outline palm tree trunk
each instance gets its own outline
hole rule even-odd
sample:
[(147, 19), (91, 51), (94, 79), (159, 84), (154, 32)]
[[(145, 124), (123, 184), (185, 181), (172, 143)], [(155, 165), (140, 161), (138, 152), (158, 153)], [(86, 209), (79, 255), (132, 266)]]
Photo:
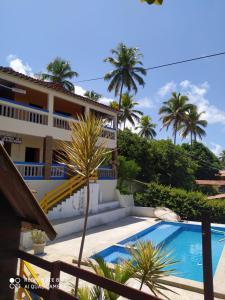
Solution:
[(193, 135), (191, 131), (191, 146), (193, 142)]
[(122, 95), (124, 83), (122, 78), (122, 82), (120, 91), (119, 104), (119, 111), (121, 109)]
[(124, 120), (124, 130), (126, 127), (126, 120)]
[(177, 124), (175, 125), (174, 134), (174, 145), (176, 145), (176, 141), (177, 131)]
[[(81, 243), (79, 253), (78, 261), (77, 266), (80, 268), (82, 257), (84, 245), (86, 235), (87, 225), (89, 211), (90, 197), (90, 188), (89, 177), (88, 175), (87, 182), (87, 200), (85, 212), (84, 221), (84, 225), (83, 230)], [(77, 297), (79, 281), (79, 280), (78, 276), (76, 279), (75, 288), (75, 297)]]

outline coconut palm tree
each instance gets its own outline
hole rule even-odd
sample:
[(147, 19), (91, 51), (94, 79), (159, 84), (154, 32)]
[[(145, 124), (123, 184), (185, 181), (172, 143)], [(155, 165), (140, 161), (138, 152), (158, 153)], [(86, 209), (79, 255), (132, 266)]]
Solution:
[(202, 138), (202, 137), (206, 135), (206, 133), (204, 129), (207, 125), (207, 121), (202, 119), (201, 118), (201, 117), (204, 112), (198, 113), (197, 111), (197, 107), (193, 105), (193, 109), (190, 109), (187, 114), (187, 118), (181, 126), (181, 129), (180, 127), (182, 137), (185, 138), (189, 135), (190, 135), (191, 141), (191, 146), (193, 142), (193, 140), (196, 141), (198, 136), (201, 140)]
[(144, 86), (145, 83), (143, 79), (139, 74), (146, 75), (146, 70), (141, 66), (143, 65), (141, 60), (142, 56), (138, 48), (131, 47), (131, 49), (122, 43), (120, 43), (116, 49), (112, 49), (111, 52), (113, 56), (112, 57), (108, 57), (103, 61), (108, 62), (112, 65), (114, 69), (105, 75), (104, 79), (110, 82), (108, 88), (110, 92), (114, 89), (115, 96), (119, 95), (119, 109), (121, 108), (121, 104), (123, 91), (123, 87), (127, 88), (128, 92), (133, 91), (136, 93), (138, 89), (137, 84)]
[(168, 268), (177, 263), (172, 256), (172, 252), (165, 252), (160, 246), (156, 247), (150, 242), (140, 242), (134, 245), (136, 246), (127, 248), (127, 251), (131, 254), (131, 259), (125, 262), (130, 268), (130, 273), (134, 275), (131, 276), (136, 279), (140, 284), (140, 291), (145, 283), (148, 288), (156, 297), (158, 293), (165, 296), (162, 290), (172, 291), (163, 284), (160, 283), (160, 279), (170, 275), (175, 275), (175, 269)]
[(119, 105), (117, 101), (110, 101), (109, 106), (114, 109), (117, 110), (119, 110)]
[(141, 111), (134, 109), (137, 104), (138, 106), (138, 103), (133, 100), (133, 95), (128, 95), (130, 94), (126, 93), (122, 95), (122, 99), (121, 114), (120, 119), (119, 117), (120, 122), (124, 124), (124, 130), (126, 126), (126, 121), (129, 121), (133, 127), (134, 125), (135, 127), (135, 121), (139, 122), (140, 120), (140, 116), (144, 115), (143, 114)]
[(92, 100), (97, 102), (102, 96), (102, 95), (97, 93), (92, 90), (91, 91), (87, 91), (85, 92), (84, 96), (88, 97)]
[(167, 131), (170, 126), (173, 128), (174, 144), (176, 144), (176, 139), (177, 133), (181, 126), (187, 118), (187, 113), (194, 107), (193, 104), (188, 103), (189, 100), (188, 97), (179, 93), (173, 92), (171, 98), (167, 101), (163, 102), (163, 106), (160, 108), (159, 113), (161, 116), (160, 120), (161, 119), (164, 127), (166, 127)]
[[(80, 267), (81, 263), (85, 239), (87, 226), (88, 217), (90, 202), (90, 189), (89, 178), (97, 169), (102, 163), (106, 157), (109, 152), (106, 148), (105, 141), (100, 141), (99, 138), (101, 136), (103, 125), (103, 121), (91, 115), (86, 118), (79, 116), (78, 118), (78, 122), (71, 122), (70, 126), (71, 128), (71, 143), (63, 142), (65, 141), (60, 142), (59, 146), (65, 154), (63, 161), (69, 168), (83, 176), (86, 182), (87, 190), (87, 198), (84, 216), (84, 224), (80, 248), (78, 260), (78, 267)], [(77, 277), (75, 288), (75, 296), (77, 296), (78, 286), (79, 281)]]
[(71, 92), (74, 92), (74, 87), (73, 83), (68, 80), (78, 76), (78, 73), (72, 70), (69, 62), (60, 58), (61, 57), (57, 57), (51, 62), (47, 65), (46, 70), (47, 68), (47, 73), (42, 73), (41, 72), (40, 77), (42, 80), (46, 80), (54, 83), (58, 83), (60, 84), (66, 89)]
[(145, 2), (150, 5), (152, 4), (161, 5), (162, 5), (163, 1), (164, 0), (140, 0), (141, 2)]
[(220, 153), (219, 158), (219, 159), (225, 168), (225, 150), (224, 150)]
[(140, 122), (140, 123), (135, 129), (139, 130), (139, 136), (144, 137), (148, 139), (153, 139), (156, 135), (156, 130), (155, 132), (156, 124), (152, 123), (152, 119), (148, 116), (142, 116)]

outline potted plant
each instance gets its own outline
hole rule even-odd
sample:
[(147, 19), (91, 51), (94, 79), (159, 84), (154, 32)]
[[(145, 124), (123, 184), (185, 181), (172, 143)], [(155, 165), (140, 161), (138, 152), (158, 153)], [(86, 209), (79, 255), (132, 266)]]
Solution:
[(36, 229), (31, 231), (31, 238), (33, 242), (34, 255), (35, 254), (43, 254), (44, 252), (44, 248), (46, 244), (47, 237), (45, 233), (45, 232)]

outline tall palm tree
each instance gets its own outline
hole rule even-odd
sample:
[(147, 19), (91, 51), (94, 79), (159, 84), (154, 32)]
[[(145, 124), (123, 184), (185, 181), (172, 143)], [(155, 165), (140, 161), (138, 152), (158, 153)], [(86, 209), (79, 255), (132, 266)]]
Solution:
[(114, 109), (117, 110), (119, 110), (119, 106), (118, 102), (114, 100), (115, 101), (110, 101), (109, 106)]
[(152, 117), (146, 116), (142, 116), (140, 122), (140, 124), (134, 129), (139, 129), (139, 136), (144, 137), (148, 139), (153, 139), (156, 135), (156, 130), (155, 132), (156, 124), (152, 123), (151, 118)]
[(114, 89), (115, 96), (119, 95), (119, 109), (121, 108), (121, 104), (123, 91), (123, 88), (126, 87), (129, 93), (132, 89), (136, 93), (138, 89), (137, 84), (144, 86), (145, 83), (143, 79), (139, 74), (146, 75), (146, 70), (141, 66), (143, 65), (141, 60), (142, 56), (138, 48), (131, 47), (131, 49), (122, 43), (120, 43), (116, 49), (112, 49), (111, 52), (113, 56), (111, 57), (107, 57), (104, 61), (109, 63), (115, 68), (111, 72), (107, 73), (104, 78), (105, 80), (110, 81), (108, 88), (110, 92)]
[(74, 87), (73, 83), (68, 80), (78, 76), (78, 73), (72, 70), (69, 62), (60, 58), (61, 57), (57, 57), (51, 62), (47, 65), (46, 70), (47, 68), (47, 73), (43, 73), (39, 75), (42, 80), (47, 80), (54, 83), (58, 83), (60, 84), (66, 89), (71, 92), (74, 92)]
[(145, 2), (149, 4), (149, 5), (154, 4), (158, 5), (162, 5), (163, 1), (164, 0), (140, 0), (141, 2)]
[(120, 122), (124, 124), (124, 130), (126, 126), (126, 121), (129, 121), (133, 127), (134, 125), (135, 127), (135, 121), (139, 122), (140, 120), (140, 116), (144, 115), (143, 114), (141, 111), (134, 109), (137, 104), (138, 106), (138, 103), (133, 101), (133, 95), (128, 95), (130, 94), (126, 93), (122, 95), (122, 102), (121, 111)]
[[(63, 161), (69, 168), (83, 176), (86, 182), (87, 190), (87, 198), (84, 216), (84, 224), (80, 248), (78, 260), (78, 267), (80, 267), (81, 263), (85, 239), (86, 233), (89, 210), (90, 202), (90, 189), (89, 178), (97, 169), (102, 163), (106, 157), (109, 152), (106, 148), (105, 141), (99, 141), (99, 137), (102, 135), (103, 122), (101, 119), (95, 118), (92, 114), (85, 119), (85, 118), (81, 116), (77, 117), (79, 122), (71, 122), (71, 143), (63, 142), (65, 141), (60, 142), (60, 149), (64, 150), (65, 156)], [(79, 279), (77, 277), (75, 288), (75, 296), (77, 296)]]
[(219, 158), (219, 159), (225, 168), (225, 150), (224, 150), (220, 153)]
[(84, 96), (88, 97), (92, 100), (97, 102), (102, 96), (102, 95), (95, 92), (96, 91), (90, 90), (92, 91), (86, 91), (84, 95)]
[(160, 120), (161, 119), (164, 127), (166, 127), (167, 131), (170, 126), (173, 128), (174, 144), (176, 144), (176, 139), (177, 133), (181, 126), (187, 118), (187, 113), (194, 107), (193, 104), (188, 103), (189, 100), (188, 97), (179, 93), (173, 92), (171, 98), (167, 101), (163, 102), (163, 106), (160, 108), (159, 113), (161, 116)]
[(195, 106), (194, 105), (193, 109), (189, 110), (187, 114), (187, 118), (181, 126), (181, 134), (183, 138), (186, 138), (190, 133), (191, 141), (191, 146), (194, 139), (194, 141), (196, 141), (198, 136), (201, 140), (202, 138), (202, 137), (206, 135), (206, 133), (204, 129), (207, 125), (207, 121), (202, 119), (201, 118), (201, 117), (204, 112), (198, 113), (197, 111), (197, 107)]

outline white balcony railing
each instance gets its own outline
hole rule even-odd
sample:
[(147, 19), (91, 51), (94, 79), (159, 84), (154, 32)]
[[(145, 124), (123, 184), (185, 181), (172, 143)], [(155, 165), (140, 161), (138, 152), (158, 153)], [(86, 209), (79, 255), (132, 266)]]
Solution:
[(15, 164), (20, 173), (23, 177), (25, 179), (43, 179), (44, 177), (44, 163), (37, 163), (19, 162), (15, 162)]
[(52, 179), (57, 178), (66, 178), (66, 169), (65, 165), (59, 164), (53, 164), (51, 167), (51, 177)]
[(41, 109), (38, 109), (27, 106), (13, 101), (0, 98), (0, 116), (2, 116), (20, 120), (34, 123), (38, 124), (47, 125), (48, 123), (48, 113)]
[(112, 168), (108, 167), (100, 167), (98, 170), (98, 178), (101, 179), (115, 179), (115, 172)]

